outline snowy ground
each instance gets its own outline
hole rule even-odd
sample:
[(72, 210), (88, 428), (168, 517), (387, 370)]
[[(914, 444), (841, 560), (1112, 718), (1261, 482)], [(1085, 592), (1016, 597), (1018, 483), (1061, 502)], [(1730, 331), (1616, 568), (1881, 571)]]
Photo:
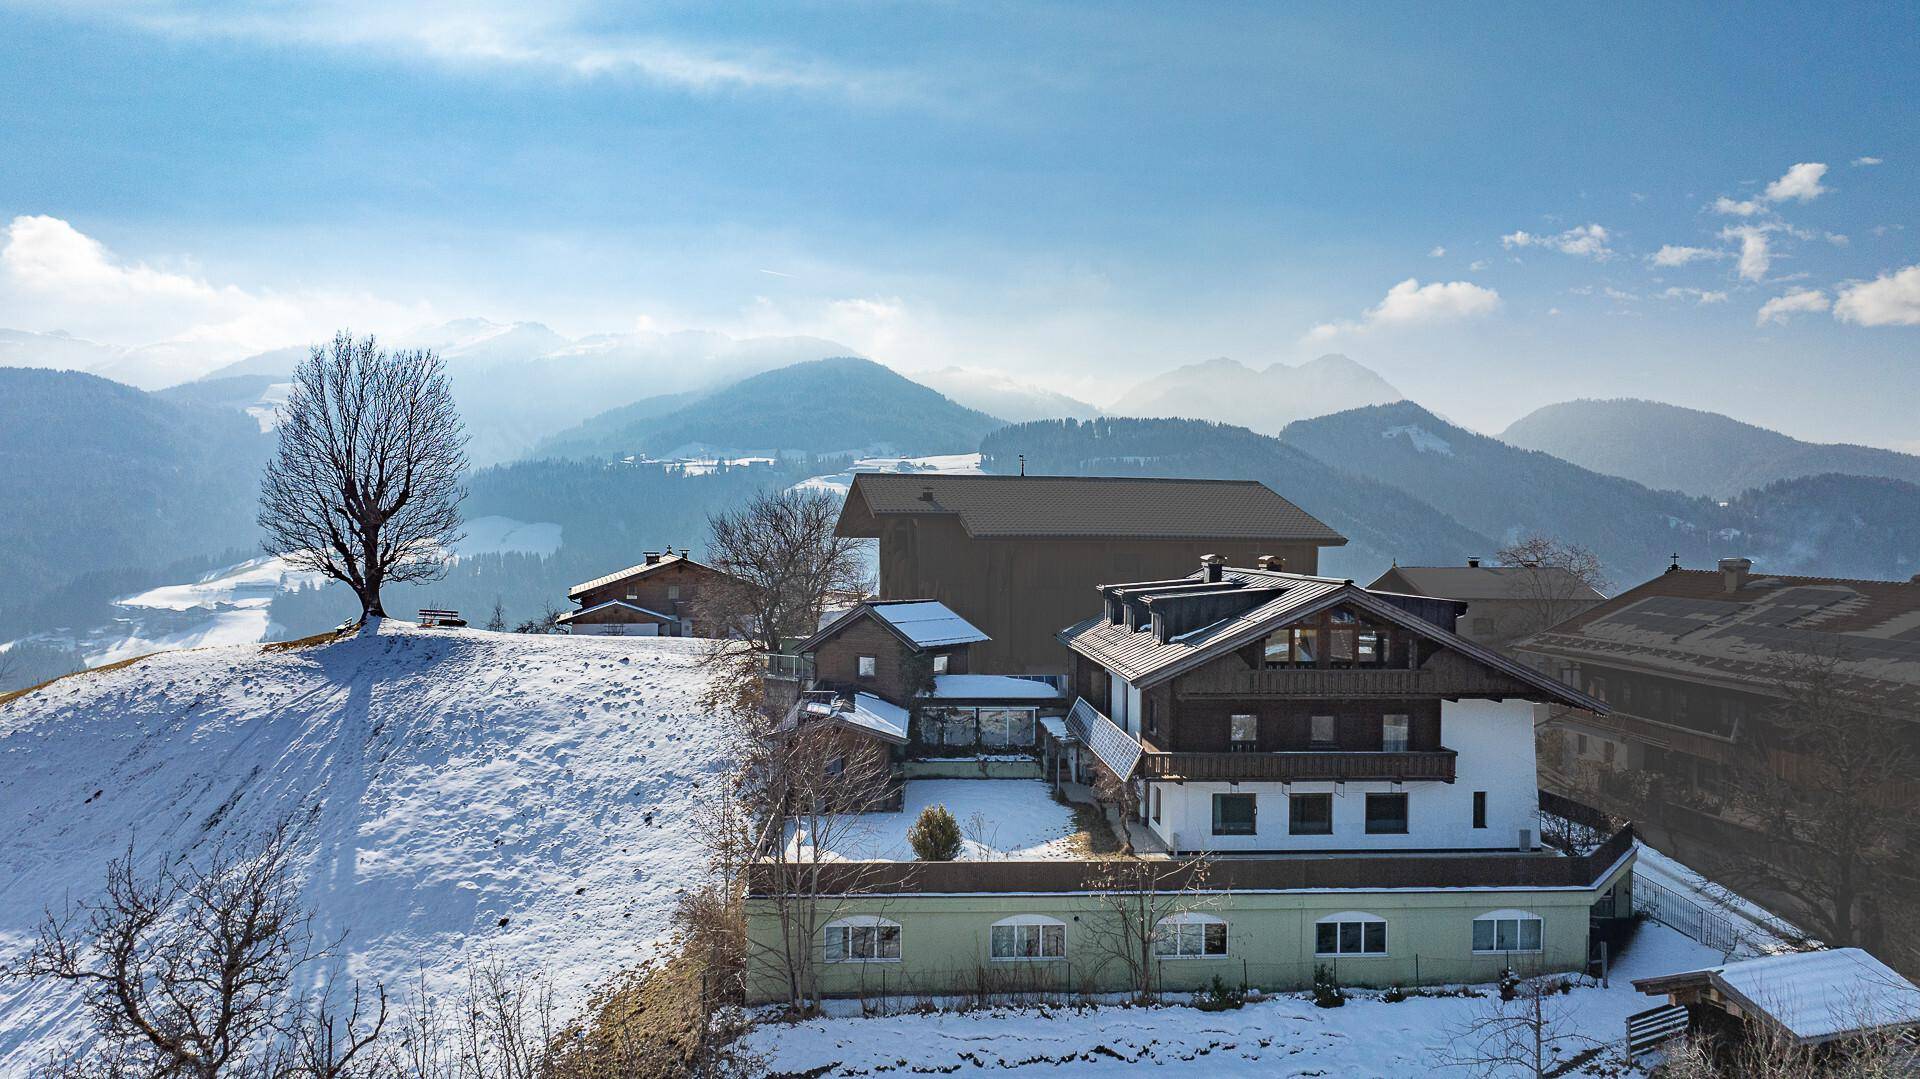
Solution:
[(880, 457), (859, 459), (845, 472), (813, 477), (795, 485), (798, 489), (821, 490), (843, 497), (848, 493), (855, 472), (894, 472), (979, 474), (981, 458), (979, 453), (952, 455), (940, 455), (916, 458)]
[[(939, 803), (952, 813), (966, 838), (962, 860), (1061, 859), (1075, 857), (1080, 845), (1070, 809), (1052, 799), (1048, 785), (1040, 780), (980, 779), (914, 779), (905, 783), (902, 812), (866, 814), (836, 823), (825, 854), (830, 858), (852, 860), (913, 860), (915, 856), (906, 833), (925, 808)], [(788, 849), (796, 853), (810, 842), (804, 829), (790, 823), (788, 831)]]
[[(1358, 993), (1342, 1008), (1320, 1009), (1303, 997), (1279, 997), (1231, 1011), (1206, 1013), (1180, 1004), (1156, 1008), (990, 1009), (960, 1013), (824, 1019), (795, 1024), (765, 1023), (748, 1036), (751, 1047), (768, 1055), (772, 1073), (829, 1077), (886, 1074), (1030, 1072), (1050, 1079), (1123, 1074), (1130, 1065), (1153, 1064), (1155, 1076), (1270, 1076), (1405, 1077), (1470, 1073), (1442, 1067), (1449, 1044), (1490, 998), (1414, 998), (1392, 1004)], [(1588, 987), (1551, 1000), (1567, 1016), (1566, 1027), (1614, 1048), (1572, 1075), (1614, 1074), (1626, 1016), (1659, 1003), (1632, 990), (1629, 980), (1719, 963), (1720, 955), (1659, 924), (1646, 924), (1611, 975), (1610, 988)]]
[[(725, 746), (696, 704), (698, 641), (654, 638), (557, 637), (426, 630), (388, 619), (379, 632), (317, 648), (269, 653), (252, 644), (166, 653), (119, 670), (76, 675), (0, 708), (0, 963), (27, 945), (46, 905), (99, 892), (106, 863), (133, 842), (139, 852), (194, 855), (225, 837), (252, 836), (289, 812), (308, 820), (305, 894), (323, 938), (345, 931), (352, 972), (398, 984), (424, 970), (455, 978), (464, 960), (488, 954), (539, 967), (573, 993), (642, 957), (663, 929), (677, 889), (699, 876), (702, 854), (695, 802), (725, 774)], [(11, 1074), (38, 1047), (73, 1030), (78, 1016), (70, 994), (0, 980), (0, 1074)]]

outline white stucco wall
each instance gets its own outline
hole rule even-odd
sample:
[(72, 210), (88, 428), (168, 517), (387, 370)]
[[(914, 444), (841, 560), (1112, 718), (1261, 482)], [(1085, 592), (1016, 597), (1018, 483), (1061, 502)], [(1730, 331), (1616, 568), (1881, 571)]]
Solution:
[[(1365, 831), (1366, 793), (1394, 791), (1394, 785), (1386, 782), (1311, 783), (1223, 782), (1160, 783), (1161, 821), (1148, 824), (1172, 849), (1230, 851), (1407, 849), (1515, 849), (1522, 828), (1538, 843), (1538, 800), (1531, 704), (1524, 701), (1467, 700), (1442, 703), (1442, 744), (1458, 753), (1455, 782), (1421, 781), (1402, 783), (1399, 788), (1408, 795), (1408, 833), (1401, 835), (1371, 835)], [(1333, 793), (1333, 834), (1301, 837), (1289, 834), (1288, 793)], [(1257, 797), (1255, 835), (1212, 836), (1212, 796), (1217, 793), (1255, 793)], [(1487, 791), (1487, 828), (1472, 827), (1472, 804), (1474, 791)]]

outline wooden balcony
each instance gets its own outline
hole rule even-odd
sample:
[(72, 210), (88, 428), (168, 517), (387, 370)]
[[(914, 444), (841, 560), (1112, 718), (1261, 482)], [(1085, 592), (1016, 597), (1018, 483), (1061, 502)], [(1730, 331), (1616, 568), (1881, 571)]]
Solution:
[(1248, 752), (1213, 753), (1149, 752), (1141, 756), (1140, 771), (1145, 778), (1184, 781), (1323, 781), (1374, 780), (1454, 782), (1457, 752), (1445, 748), (1434, 751), (1365, 752), (1352, 751)]

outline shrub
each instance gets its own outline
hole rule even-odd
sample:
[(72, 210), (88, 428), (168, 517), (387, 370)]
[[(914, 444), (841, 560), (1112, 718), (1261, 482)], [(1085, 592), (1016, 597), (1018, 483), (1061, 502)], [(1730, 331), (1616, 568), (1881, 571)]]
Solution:
[(1312, 998), (1315, 1005), (1322, 1008), (1342, 1007), (1347, 1000), (1347, 996), (1332, 969), (1324, 965), (1317, 965), (1315, 969)]
[(1236, 987), (1228, 987), (1219, 976), (1215, 975), (1207, 989), (1195, 995), (1193, 1005), (1196, 1009), (1210, 1012), (1214, 1011), (1237, 1010), (1245, 1004), (1246, 990), (1244, 986)]
[(908, 831), (908, 839), (917, 857), (924, 861), (954, 861), (962, 851), (962, 833), (956, 820), (944, 806), (936, 804), (926, 807)]
[(1398, 1003), (1408, 999), (1408, 994), (1402, 987), (1396, 984), (1390, 987), (1383, 995), (1381, 999), (1387, 1003)]
[(1521, 981), (1520, 977), (1509, 967), (1503, 974), (1498, 983), (1498, 996), (1503, 1001), (1512, 1001), (1516, 999)]

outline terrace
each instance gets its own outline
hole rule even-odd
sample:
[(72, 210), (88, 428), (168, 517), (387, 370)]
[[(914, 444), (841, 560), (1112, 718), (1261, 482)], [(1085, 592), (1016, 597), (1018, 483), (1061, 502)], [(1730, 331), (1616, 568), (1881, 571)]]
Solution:
[(964, 839), (960, 861), (1055, 861), (1089, 857), (1107, 837), (1090, 834), (1085, 811), (1055, 800), (1047, 783), (1032, 779), (910, 779), (904, 783), (902, 810), (848, 815), (835, 818), (819, 837), (810, 836), (800, 821), (788, 821), (785, 838), (787, 857), (798, 860), (811, 858), (818, 837), (822, 861), (902, 862), (916, 859), (906, 833), (927, 806), (944, 805), (960, 826)]

